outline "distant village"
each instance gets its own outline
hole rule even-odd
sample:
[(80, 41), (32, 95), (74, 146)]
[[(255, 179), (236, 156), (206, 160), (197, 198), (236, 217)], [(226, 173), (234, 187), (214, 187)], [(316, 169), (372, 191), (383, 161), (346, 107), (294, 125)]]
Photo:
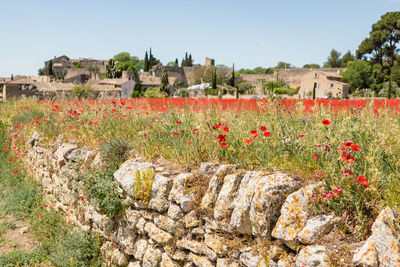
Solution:
[[(343, 68), (291, 68), (275, 69), (269, 74), (253, 74), (235, 73), (234, 67), (230, 68), (225, 67), (225, 71), (218, 74), (218, 85), (216, 82), (218, 67), (213, 59), (205, 57), (204, 64), (186, 66), (170, 65), (157, 64), (146, 70), (138, 72), (134, 70), (122, 70), (119, 76), (105, 75), (115, 63), (110, 60), (106, 60), (87, 58), (72, 59), (65, 55), (46, 60), (40, 76), (30, 76), (12, 75), (6, 78), (0, 78), (0, 99), (4, 101), (16, 98), (34, 97), (38, 99), (98, 98), (117, 98), (146, 97), (146, 91), (152, 88), (159, 88), (167, 84), (169, 97), (249, 98), (263, 98), (267, 93), (270, 87), (281, 87), (281, 91), (277, 90), (281, 98), (294, 98), (298, 99), (317, 98), (348, 98), (348, 86), (341, 81)], [(90, 94), (77, 95), (76, 91), (80, 89), (90, 91)], [(210, 79), (205, 78), (208, 74), (212, 75)], [(239, 88), (243, 88), (239, 94)]]

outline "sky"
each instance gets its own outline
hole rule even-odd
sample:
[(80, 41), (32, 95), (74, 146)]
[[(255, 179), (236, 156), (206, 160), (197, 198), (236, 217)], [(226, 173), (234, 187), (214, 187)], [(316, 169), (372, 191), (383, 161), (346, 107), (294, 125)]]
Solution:
[(323, 64), (333, 48), (343, 53), (349, 50), (354, 53), (361, 41), (368, 36), (372, 24), (387, 12), (400, 10), (400, 0), (210, 0), (111, 0), (70, 0), (66, 1), (44, 0), (0, 0), (1, 19), (0, 26), (0, 77), (8, 77), (12, 74), (17, 75), (37, 75), (37, 70), (43, 66), (45, 61), (57, 56), (66, 55), (72, 58), (85, 58), (108, 59), (120, 52), (126, 52), (143, 59), (146, 50), (151, 47), (154, 55), (165, 64), (178, 58), (180, 62), (186, 51), (192, 54), (195, 64), (203, 64), (205, 57), (215, 58), (216, 63), (230, 66), (234, 63), (236, 69), (275, 66), (279, 60), (301, 67), (308, 63)]

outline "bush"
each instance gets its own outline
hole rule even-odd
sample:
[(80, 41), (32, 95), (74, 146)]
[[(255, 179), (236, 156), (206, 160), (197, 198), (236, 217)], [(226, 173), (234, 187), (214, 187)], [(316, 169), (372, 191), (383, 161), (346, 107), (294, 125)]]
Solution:
[(176, 90), (174, 94), (174, 96), (183, 97), (189, 97), (189, 93), (188, 89), (184, 88), (180, 88)]
[(300, 88), (295, 89), (287, 88), (274, 88), (274, 93), (277, 94), (284, 94), (292, 96), (293, 95), (297, 94), (299, 92)]
[(105, 142), (100, 145), (100, 153), (105, 164), (107, 169), (113, 171), (117, 170), (120, 164), (124, 162), (127, 158), (128, 145), (127, 144), (124, 140), (120, 139), (113, 139)]
[(244, 94), (249, 93), (249, 94), (253, 93), (254, 89), (254, 87), (250, 82), (246, 81), (243, 81), (237, 84), (237, 88), (240, 94)]
[(165, 93), (160, 91), (160, 88), (156, 87), (153, 87), (149, 88), (144, 92), (143, 97), (148, 98), (162, 98), (166, 97), (166, 95)]
[(86, 99), (90, 97), (92, 90), (90, 84), (86, 84), (88, 85), (78, 85), (74, 86), (72, 93), (76, 96), (75, 97), (79, 99)]
[(130, 97), (133, 98), (139, 98), (140, 96), (140, 92), (136, 90), (133, 90)]

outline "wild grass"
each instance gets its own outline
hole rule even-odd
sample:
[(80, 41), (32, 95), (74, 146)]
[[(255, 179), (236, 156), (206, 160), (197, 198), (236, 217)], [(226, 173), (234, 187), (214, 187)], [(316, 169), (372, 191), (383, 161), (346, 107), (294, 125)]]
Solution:
[[(353, 214), (359, 231), (364, 233), (369, 227), (372, 218), (385, 206), (399, 206), (399, 198), (400, 141), (400, 117), (389, 108), (376, 109), (371, 103), (362, 106), (338, 109), (317, 107), (311, 112), (306, 111), (301, 102), (289, 107), (275, 102), (263, 103), (258, 111), (229, 109), (225, 110), (217, 106), (194, 110), (178, 108), (168, 108), (161, 112), (150, 101), (146, 107), (140, 102), (123, 103), (118, 101), (103, 102), (97, 101), (41, 102), (28, 101), (18, 101), (0, 105), (0, 112), (5, 121), (13, 126), (11, 134), (18, 134), (13, 140), (19, 147), (23, 147), (25, 141), (34, 130), (43, 133), (45, 139), (43, 145), (50, 145), (60, 133), (64, 135), (65, 140), (76, 140), (94, 149), (99, 147), (101, 143), (113, 140), (123, 140), (123, 146), (149, 159), (161, 157), (188, 167), (194, 167), (205, 161), (214, 161), (233, 164), (248, 170), (257, 169), (272, 171), (279, 170), (299, 175), (305, 183), (317, 180), (325, 180), (327, 193), (339, 188), (344, 191), (335, 198), (323, 199), (323, 207), (339, 215), (344, 213)], [(354, 162), (349, 163), (343, 160), (340, 149), (347, 140), (361, 147), (359, 151), (346, 150), (354, 157)], [(42, 115), (40, 119), (34, 116), (31, 122), (27, 124), (26, 113), (27, 107)], [(368, 178), (369, 186), (364, 186), (356, 180), (360, 175)], [(350, 168), (354, 174), (345, 176), (343, 171)], [(323, 124), (322, 120), (330, 120), (330, 125)]]

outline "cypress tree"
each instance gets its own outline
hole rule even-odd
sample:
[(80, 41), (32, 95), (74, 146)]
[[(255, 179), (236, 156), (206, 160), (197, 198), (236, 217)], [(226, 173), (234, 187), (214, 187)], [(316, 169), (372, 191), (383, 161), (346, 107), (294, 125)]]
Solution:
[(161, 82), (160, 91), (164, 91), (163, 92), (167, 93), (168, 96), (170, 96), (169, 86), (168, 73), (164, 68), (162, 78), (161, 77)]
[(317, 83), (314, 83), (313, 89), (313, 93), (312, 96), (315, 101), (316, 98), (316, 91)]
[(231, 86), (234, 87), (235, 87), (235, 71), (234, 64), (233, 62), (232, 75), (232, 81)]
[(178, 67), (179, 65), (178, 59), (176, 58), (175, 62), (175, 66)]
[(53, 63), (51, 59), (48, 66), (48, 75), (51, 76), (53, 75), (53, 68), (52, 70), (53, 66)]
[(144, 71), (147, 72), (149, 71), (149, 60), (147, 50), (145, 54), (144, 65)]
[(193, 64), (192, 56), (190, 53), (188, 59), (188, 64), (186, 64), (190, 67), (194, 65)]
[(217, 82), (216, 73), (216, 69), (214, 66), (212, 76), (212, 89), (216, 89), (217, 87)]

